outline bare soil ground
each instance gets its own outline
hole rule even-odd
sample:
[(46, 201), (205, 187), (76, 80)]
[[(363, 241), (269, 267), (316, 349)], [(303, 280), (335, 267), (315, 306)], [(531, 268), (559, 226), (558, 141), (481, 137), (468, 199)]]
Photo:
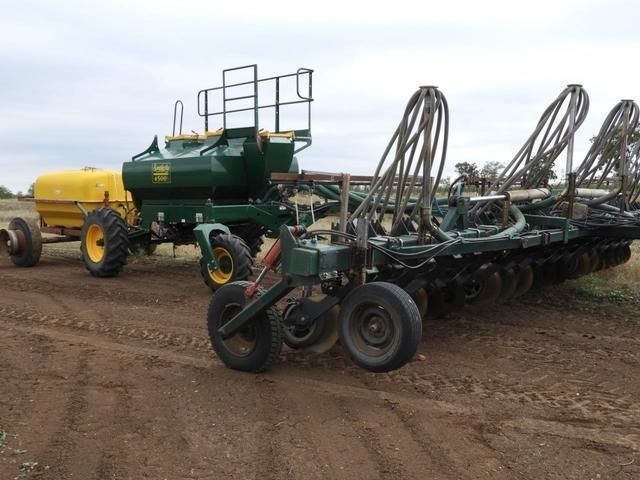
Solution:
[(135, 259), (117, 279), (94, 279), (87, 274), (76, 251), (62, 251), (46, 250), (40, 266), (22, 270), (0, 262), (0, 479), (266, 479), (411, 479), (640, 478), (640, 382), (637, 374), (640, 361), (640, 315), (636, 295), (604, 293), (590, 283), (572, 283), (534, 293), (504, 305), (451, 314), (446, 319), (426, 321), (419, 359), (391, 374), (370, 374), (352, 365), (339, 346), (323, 356), (287, 351), (266, 375), (245, 374), (224, 368), (211, 351), (205, 328), (205, 313), (210, 297), (193, 261), (167, 258)]

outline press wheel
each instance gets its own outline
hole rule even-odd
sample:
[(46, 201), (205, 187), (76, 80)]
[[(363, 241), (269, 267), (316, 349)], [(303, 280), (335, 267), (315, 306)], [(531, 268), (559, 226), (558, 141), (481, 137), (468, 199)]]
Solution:
[[(217, 330), (241, 311), (250, 301), (247, 297), (245, 292), (250, 282), (234, 282), (222, 286), (212, 298), (208, 308), (207, 321), (208, 331), (213, 349), (221, 360), (227, 367), (238, 370), (258, 373), (268, 369), (279, 356), (282, 345), (282, 319), (276, 307), (272, 306), (256, 314), (249, 322), (230, 338), (224, 340)], [(261, 295), (263, 291), (259, 290), (257, 295)]]
[(384, 282), (375, 282), (356, 287), (343, 300), (339, 317), (339, 334), (341, 343), (355, 364), (369, 371), (376, 372), (386, 372), (400, 368), (414, 357), (420, 343), (422, 334), (422, 323), (419, 311), (415, 303), (406, 291), (396, 285)]

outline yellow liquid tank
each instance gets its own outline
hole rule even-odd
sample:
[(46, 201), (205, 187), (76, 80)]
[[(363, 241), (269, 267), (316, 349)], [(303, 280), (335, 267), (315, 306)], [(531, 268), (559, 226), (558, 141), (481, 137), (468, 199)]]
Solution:
[(134, 220), (131, 214), (127, 219), (127, 214), (133, 207), (130, 196), (124, 189), (121, 172), (117, 171), (87, 167), (82, 169), (52, 172), (41, 175), (35, 180), (34, 193), (36, 209), (42, 218), (45, 226), (52, 227), (81, 228), (84, 222), (84, 215), (78, 204), (87, 212), (104, 205), (107, 193), (110, 207), (118, 212), (128, 223)]

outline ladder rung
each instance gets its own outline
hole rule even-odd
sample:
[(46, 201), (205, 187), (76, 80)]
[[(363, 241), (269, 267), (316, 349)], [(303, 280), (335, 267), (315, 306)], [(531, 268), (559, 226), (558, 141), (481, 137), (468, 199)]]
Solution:
[(247, 95), (245, 96), (241, 96), (229, 98), (225, 98), (225, 102), (237, 100), (252, 98), (254, 98), (257, 96), (255, 95)]

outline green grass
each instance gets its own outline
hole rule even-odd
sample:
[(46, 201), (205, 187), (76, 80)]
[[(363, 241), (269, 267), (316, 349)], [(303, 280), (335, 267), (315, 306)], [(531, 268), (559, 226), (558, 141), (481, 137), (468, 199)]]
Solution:
[(632, 290), (629, 286), (625, 285), (612, 284), (604, 279), (603, 276), (596, 273), (584, 277), (575, 281), (573, 288), (578, 295), (594, 299), (616, 302), (627, 302), (635, 299), (637, 292), (637, 285), (635, 285), (636, 291)]

